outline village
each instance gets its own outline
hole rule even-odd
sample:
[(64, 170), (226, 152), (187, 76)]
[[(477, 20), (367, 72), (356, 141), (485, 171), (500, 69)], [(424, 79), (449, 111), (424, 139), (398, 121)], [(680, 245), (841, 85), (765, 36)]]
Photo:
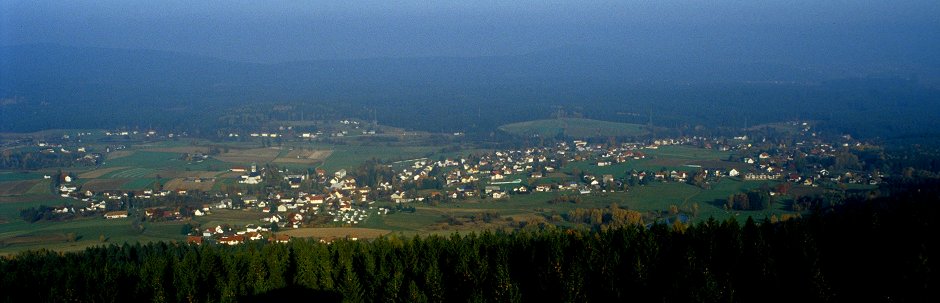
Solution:
[[(264, 238), (277, 241), (273, 231), (315, 226), (355, 226), (375, 216), (384, 216), (416, 203), (431, 205), (472, 201), (500, 201), (511, 204), (514, 196), (535, 193), (551, 193), (586, 196), (627, 191), (653, 182), (684, 183), (707, 188), (725, 178), (747, 181), (787, 183), (813, 187), (821, 186), (836, 187), (840, 184), (860, 184), (877, 185), (885, 176), (877, 170), (865, 171), (855, 163), (845, 163), (841, 160), (851, 149), (876, 148), (846, 136), (835, 142), (826, 142), (816, 137), (809, 126), (803, 123), (800, 136), (788, 143), (770, 143), (766, 138), (754, 139), (744, 135), (731, 138), (707, 138), (698, 136), (654, 139), (636, 143), (591, 143), (585, 140), (561, 141), (549, 146), (494, 151), (455, 157), (424, 158), (367, 164), (376, 166), (349, 172), (345, 169), (329, 172), (321, 168), (292, 169), (270, 164), (229, 167), (239, 186), (221, 192), (156, 189), (133, 191), (102, 191), (82, 190), (73, 174), (46, 175), (42, 177), (56, 179), (58, 193), (76, 202), (51, 208), (52, 216), (100, 216), (106, 219), (136, 217), (148, 221), (189, 221), (194, 217), (212, 216), (214, 211), (222, 209), (261, 213), (262, 217), (257, 223), (240, 226), (193, 226), (188, 241), (199, 243), (206, 239), (220, 243), (233, 244)], [(643, 161), (659, 150), (672, 147), (727, 152), (729, 158), (697, 165), (690, 164), (669, 168), (625, 169), (631, 161)], [(184, 157), (192, 162), (210, 159), (208, 154), (188, 154)], [(214, 182), (214, 178), (189, 177), (182, 180), (189, 183)], [(788, 187), (770, 188), (769, 195), (786, 194), (777, 192)], [(44, 148), (50, 148), (46, 142), (38, 142)], [(613, 173), (592, 173), (592, 171), (617, 172)], [(104, 154), (113, 151), (110, 145)]]

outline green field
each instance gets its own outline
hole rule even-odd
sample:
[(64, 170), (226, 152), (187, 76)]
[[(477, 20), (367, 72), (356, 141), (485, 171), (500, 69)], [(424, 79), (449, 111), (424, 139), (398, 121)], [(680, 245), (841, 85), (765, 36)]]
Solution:
[(11, 181), (17, 181), (37, 179), (43, 179), (43, 174), (35, 172), (12, 172), (6, 171), (8, 172), (0, 172), (0, 182)]
[[(145, 229), (141, 232), (132, 228), (129, 219), (105, 219), (98, 216), (62, 222), (53, 222), (21, 223), (20, 231), (29, 231), (14, 234), (6, 233), (0, 235), (0, 255), (30, 249), (49, 249), (63, 251), (69, 251), (80, 250), (90, 246), (139, 242), (144, 243), (162, 241), (179, 241), (184, 238), (180, 232), (183, 223), (178, 222), (168, 223), (144, 223)], [(74, 235), (74, 239), (70, 238), (69, 235)]]
[(126, 183), (121, 186), (122, 189), (129, 190), (141, 190), (150, 188), (157, 179), (143, 178), (138, 178)]
[(52, 181), (50, 180), (42, 180), (33, 186), (30, 190), (25, 193), (25, 195), (34, 195), (49, 194), (50, 192), (50, 188)]
[(552, 119), (528, 121), (504, 125), (499, 127), (499, 129), (515, 135), (530, 136), (537, 135), (543, 137), (554, 137), (560, 134), (570, 137), (580, 138), (618, 136), (637, 136), (646, 134), (647, 132), (642, 125), (613, 122), (578, 118), (563, 118), (561, 119)]
[(656, 149), (644, 149), (643, 152), (649, 157), (668, 158), (682, 160), (697, 160), (701, 161), (712, 160), (723, 160), (727, 159), (731, 152), (725, 151), (721, 151), (714, 149), (707, 149), (683, 145), (670, 145), (668, 146), (662, 146)]
[(232, 164), (210, 158), (202, 162), (198, 162), (190, 163), (180, 159), (181, 153), (144, 151), (134, 151), (131, 155), (114, 159), (109, 159), (101, 168), (114, 167), (122, 167), (120, 166), (132, 167), (139, 172), (140, 169), (165, 169), (174, 168), (196, 170), (217, 170), (227, 168)]
[(218, 225), (228, 224), (232, 225), (263, 224), (260, 220), (263, 217), (269, 217), (277, 213), (265, 213), (257, 211), (237, 210), (217, 209), (212, 211), (212, 215), (200, 217), (195, 217), (193, 220), (205, 227), (214, 227)]
[(21, 209), (43, 205), (61, 205), (75, 200), (58, 197), (48, 194), (33, 194), (14, 197), (5, 197), (0, 200), (0, 238), (7, 236), (7, 233), (17, 231), (23, 229), (24, 224), (29, 224), (20, 219), (19, 214)]
[(433, 156), (440, 151), (441, 147), (433, 146), (376, 146), (354, 145), (337, 145), (332, 147), (334, 152), (319, 166), (329, 171), (335, 171), (341, 169), (354, 169), (366, 161), (374, 158), (391, 161), (405, 160), (425, 157), (430, 154)]
[(101, 177), (105, 178), (142, 178), (155, 171), (153, 169), (136, 167), (136, 168), (125, 169), (109, 173)]

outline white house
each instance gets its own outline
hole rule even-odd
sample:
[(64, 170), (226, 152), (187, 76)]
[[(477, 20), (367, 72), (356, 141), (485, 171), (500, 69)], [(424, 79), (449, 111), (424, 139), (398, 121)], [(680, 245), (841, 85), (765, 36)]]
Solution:
[(107, 219), (126, 218), (128, 217), (128, 212), (126, 211), (113, 211), (105, 214), (104, 217)]

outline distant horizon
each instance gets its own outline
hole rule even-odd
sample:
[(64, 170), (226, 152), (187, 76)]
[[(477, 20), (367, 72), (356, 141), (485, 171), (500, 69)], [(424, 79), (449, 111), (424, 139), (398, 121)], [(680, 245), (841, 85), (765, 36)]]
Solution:
[(378, 59), (413, 59), (436, 58), (455, 58), (453, 59), (472, 58), (509, 57), (529, 55), (547, 51), (571, 48), (605, 49), (602, 47), (589, 47), (584, 45), (572, 44), (562, 45), (540, 49), (536, 49), (531, 51), (515, 54), (491, 55), (423, 55), (383, 56), (361, 57), (336, 58), (305, 59), (282, 61), (260, 61), (242, 60), (192, 52), (173, 50), (169, 50), (145, 48), (133, 48), (101, 46), (92, 46), (74, 45), (51, 42), (39, 42), (37, 43), (0, 44), (0, 48), (6, 48), (36, 46), (53, 46), (66, 48), (85, 49), (99, 49), (129, 51), (143, 51), (156, 52), (212, 59), (240, 63), (244, 63), (268, 65), (273, 65), (296, 62), (335, 61), (348, 61)]
[(939, 6), (936, 2), (915, 0), (899, 2), (770, 1), (758, 3), (724, 0), (707, 2), (672, 0), (650, 3), (642, 1), (478, 1), (434, 2), (410, 0), (396, 2), (370, 1), (351, 3), (336, 1), (292, 2), (210, 1), (194, 3), (184, 1), (136, 2), (114, 1), (77, 2), (0, 0), (0, 45), (51, 43), (70, 46), (172, 51), (242, 62), (269, 63), (320, 60), (377, 58), (513, 56), (572, 45), (594, 48), (618, 48), (651, 55), (660, 54), (730, 60), (813, 63), (821, 66), (829, 62), (879, 62), (890, 65), (901, 62), (938, 65), (933, 52), (940, 44)]

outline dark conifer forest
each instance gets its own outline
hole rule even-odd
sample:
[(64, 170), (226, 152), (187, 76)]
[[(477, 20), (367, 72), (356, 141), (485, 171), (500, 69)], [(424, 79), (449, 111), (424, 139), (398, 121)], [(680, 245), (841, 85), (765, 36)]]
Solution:
[(286, 297), (317, 301), (373, 301), (436, 302), (485, 301), (501, 302), (532, 301), (744, 302), (767, 301), (811, 302), (919, 302), (936, 300), (935, 257), (939, 188), (935, 182), (896, 188), (890, 197), (870, 199), (856, 197), (810, 216), (778, 222), (709, 220), (683, 228), (661, 225), (594, 231), (551, 229), (508, 233), (488, 232), (462, 235), (413, 237), (389, 236), (371, 241), (338, 241), (328, 244), (309, 241), (293, 241), (288, 244), (250, 244), (231, 247), (212, 245), (197, 246), (174, 243), (97, 247), (74, 253), (30, 251), (0, 260), (2, 301), (161, 302), (271, 301)]

